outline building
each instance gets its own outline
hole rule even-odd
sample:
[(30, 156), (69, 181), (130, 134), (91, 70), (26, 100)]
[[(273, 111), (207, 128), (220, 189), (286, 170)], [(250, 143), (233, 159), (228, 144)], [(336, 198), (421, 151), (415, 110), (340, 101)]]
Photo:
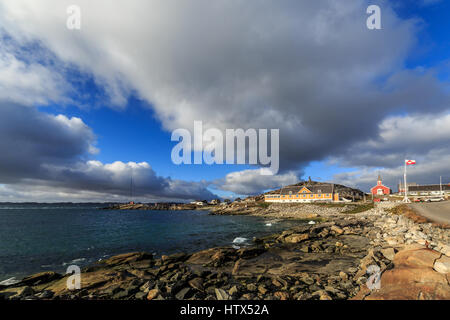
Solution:
[(378, 175), (377, 185), (373, 187), (370, 189), (370, 193), (375, 196), (378, 195), (387, 195), (391, 194), (391, 190), (390, 188), (383, 185), (381, 175)]
[(335, 202), (340, 200), (339, 193), (335, 192), (334, 188), (334, 184), (325, 184), (321, 185), (317, 184), (318, 185), (307, 185), (303, 186), (287, 187), (281, 189), (279, 193), (266, 194), (264, 197), (265, 202)]
[(213, 205), (217, 205), (221, 203), (220, 199), (214, 199), (212, 200), (211, 200), (210, 204)]
[(439, 196), (443, 195), (446, 196), (450, 196), (450, 184), (443, 184), (442, 187), (442, 194), (441, 191), (441, 185), (437, 184), (433, 185), (421, 185), (409, 186), (408, 189), (408, 195), (415, 196)]
[[(402, 194), (403, 192), (403, 195), (405, 191), (404, 184), (404, 183), (400, 182), (398, 185), (398, 193)], [(414, 182), (409, 183), (405, 184), (407, 185), (408, 189), (413, 186), (418, 186), (418, 184)]]

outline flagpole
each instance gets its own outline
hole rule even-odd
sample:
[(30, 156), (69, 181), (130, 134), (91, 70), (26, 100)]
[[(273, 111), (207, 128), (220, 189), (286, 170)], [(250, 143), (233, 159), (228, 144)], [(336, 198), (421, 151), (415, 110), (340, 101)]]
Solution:
[(407, 203), (411, 202), (410, 201), (407, 196), (408, 191), (407, 188), (407, 177), (406, 179), (407, 172), (406, 165), (407, 167), (406, 163), (406, 159), (404, 162), (404, 186), (405, 194), (403, 202)]

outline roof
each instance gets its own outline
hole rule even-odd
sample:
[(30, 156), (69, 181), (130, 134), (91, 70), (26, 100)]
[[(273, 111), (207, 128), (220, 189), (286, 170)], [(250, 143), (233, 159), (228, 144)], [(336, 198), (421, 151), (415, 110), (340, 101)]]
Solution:
[(332, 193), (333, 191), (333, 185), (329, 184), (325, 185), (326, 184), (322, 185), (318, 185), (308, 186), (309, 185), (304, 186), (286, 187), (281, 189), (280, 194), (283, 195), (288, 195), (291, 191), (292, 193), (293, 194), (297, 194), (301, 189), (306, 188), (312, 192), (310, 193)]
[[(410, 186), (408, 187), (408, 191), (412, 192), (417, 191), (417, 192), (424, 191), (440, 191), (440, 185), (436, 184), (438, 185), (426, 185)], [(443, 183), (442, 188), (442, 190), (445, 191), (450, 191), (450, 185), (444, 185)]]

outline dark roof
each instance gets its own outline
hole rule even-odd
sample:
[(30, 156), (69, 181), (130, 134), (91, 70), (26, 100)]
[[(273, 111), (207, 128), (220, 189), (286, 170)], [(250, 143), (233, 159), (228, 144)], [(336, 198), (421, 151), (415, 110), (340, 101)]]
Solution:
[[(410, 186), (408, 187), (408, 191), (412, 192), (417, 191), (417, 192), (424, 191), (440, 191), (440, 185), (424, 185), (420, 186)], [(445, 191), (450, 191), (450, 185), (442, 185), (442, 190)]]
[(292, 194), (296, 194), (304, 187), (305, 187), (313, 193), (332, 193), (333, 191), (333, 185), (329, 184), (326, 185), (319, 185), (307, 186), (309, 185), (304, 186), (286, 187), (281, 189), (280, 194), (283, 195), (288, 195), (290, 191)]

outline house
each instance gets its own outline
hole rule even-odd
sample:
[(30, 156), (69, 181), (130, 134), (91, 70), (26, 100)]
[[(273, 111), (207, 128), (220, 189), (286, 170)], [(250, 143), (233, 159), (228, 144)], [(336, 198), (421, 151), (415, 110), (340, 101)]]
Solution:
[(371, 194), (375, 196), (378, 195), (387, 195), (391, 194), (391, 190), (390, 188), (383, 185), (381, 175), (378, 175), (377, 185), (371, 188), (370, 190)]
[[(450, 184), (445, 185), (445, 184), (441, 185), (437, 184), (435, 185), (421, 185), (409, 186), (408, 189), (408, 193), (409, 195), (420, 196), (438, 196), (442, 195), (446, 196), (450, 196)], [(441, 189), (442, 187), (442, 191), (441, 193)]]
[(213, 205), (217, 205), (221, 203), (220, 199), (214, 199), (212, 200), (211, 200), (210, 204)]
[(335, 202), (340, 201), (339, 193), (335, 192), (334, 188), (334, 184), (319, 184), (315, 185), (306, 185), (302, 186), (286, 187), (281, 189), (279, 194), (271, 193), (273, 194), (266, 194), (264, 197), (265, 202), (330, 202)]
[(191, 204), (194, 204), (198, 206), (202, 206), (207, 204), (207, 201), (205, 200), (195, 200), (197, 201), (192, 201)]

